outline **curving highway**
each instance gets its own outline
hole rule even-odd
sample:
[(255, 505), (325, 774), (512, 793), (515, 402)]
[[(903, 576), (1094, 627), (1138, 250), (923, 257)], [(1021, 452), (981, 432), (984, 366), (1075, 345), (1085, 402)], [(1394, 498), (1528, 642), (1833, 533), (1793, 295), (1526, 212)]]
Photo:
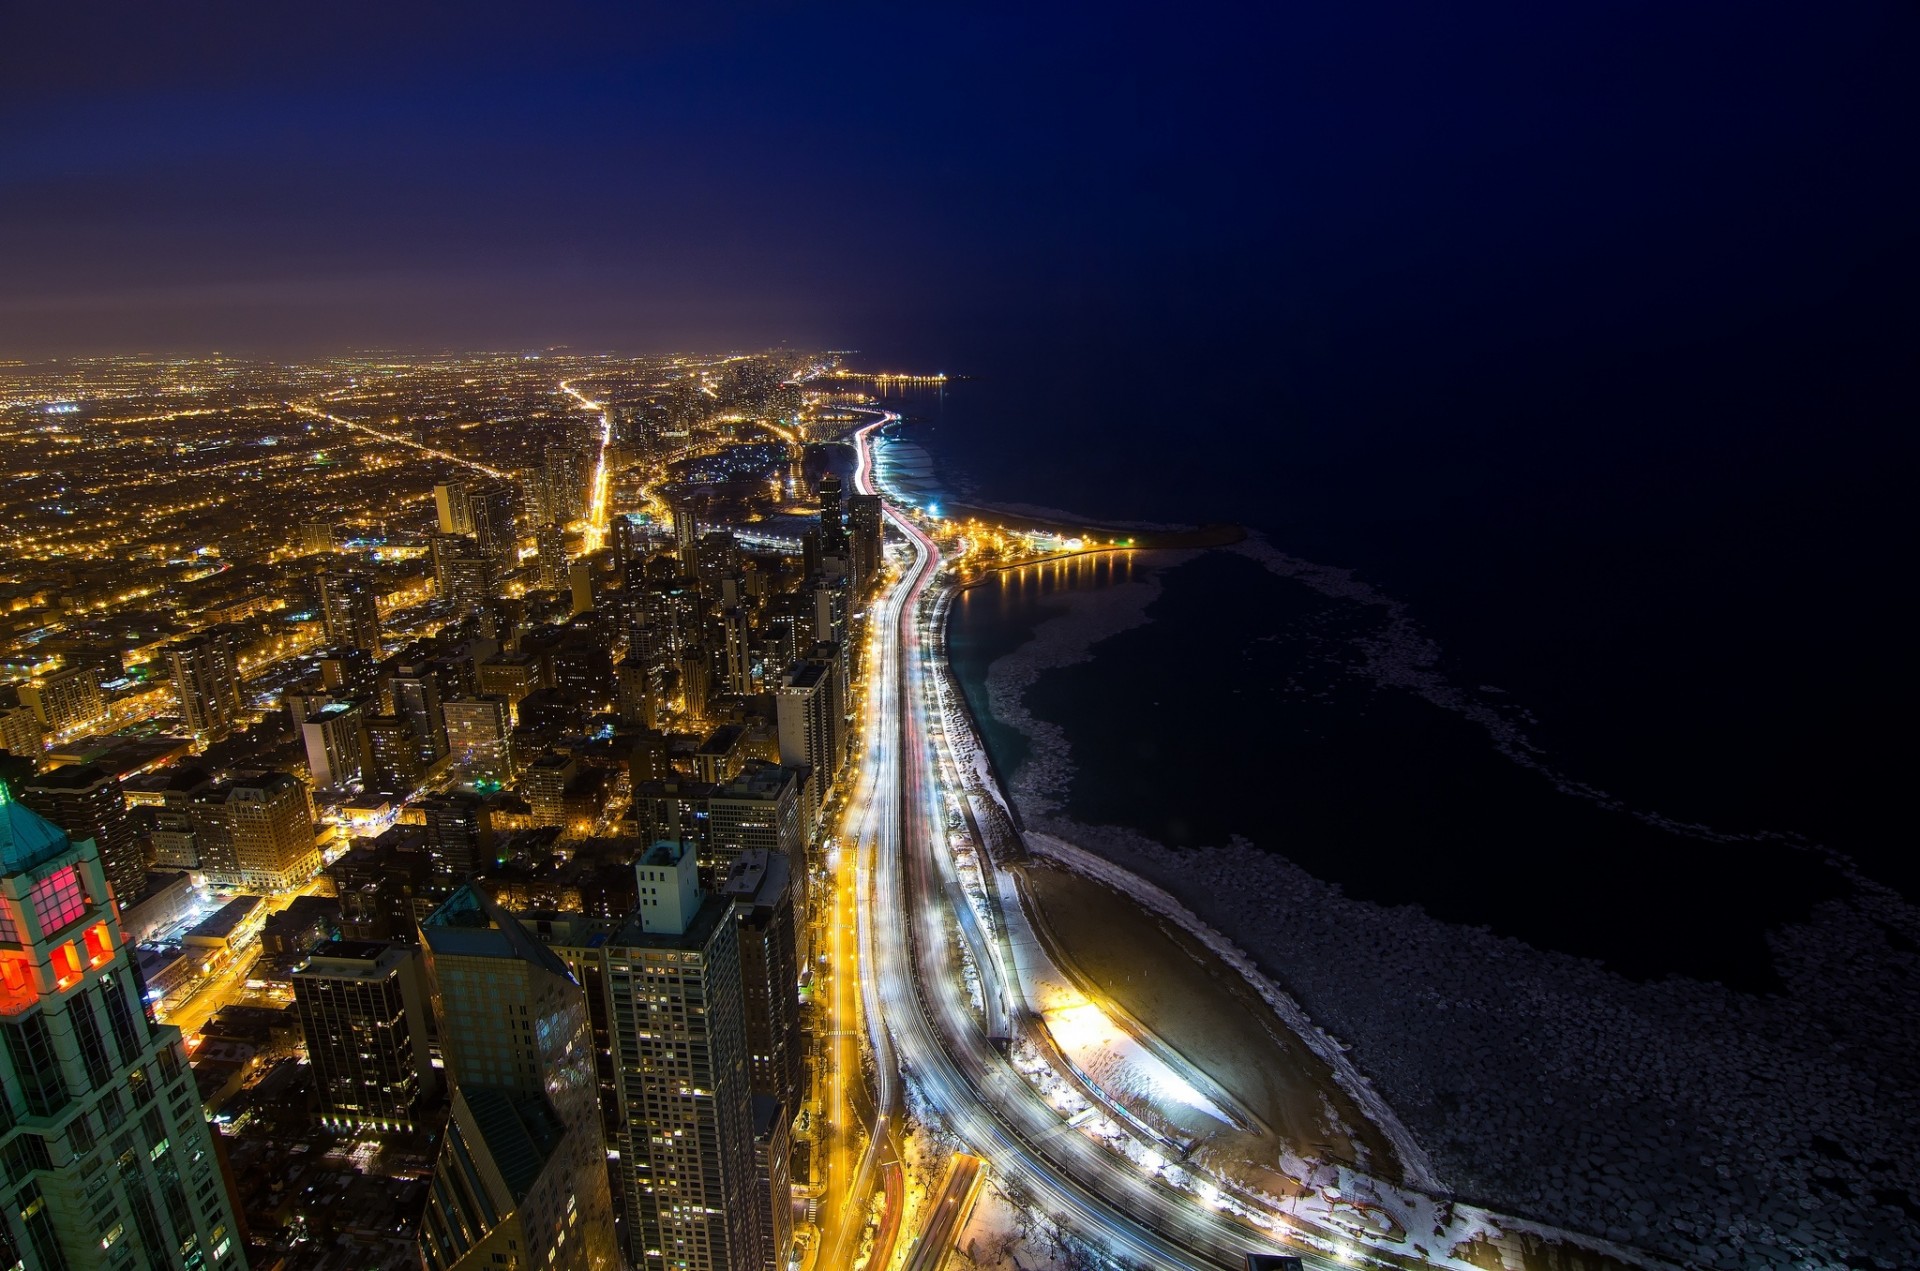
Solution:
[[(864, 822), (858, 845), (865, 903), (859, 906), (861, 973), (882, 1081), (891, 1081), (893, 1060), (954, 1134), (1053, 1220), (1076, 1232), (1115, 1261), (1145, 1267), (1243, 1267), (1248, 1251), (1298, 1252), (1142, 1172), (1138, 1167), (1070, 1127), (993, 1045), (972, 1013), (950, 934), (950, 918), (974, 944), (952, 903), (945, 849), (945, 812), (933, 772), (929, 719), (931, 692), (922, 664), (921, 599), (934, 580), (940, 549), (914, 520), (889, 504), (886, 516), (911, 549), (912, 558), (893, 587), (874, 604), (869, 617), (872, 646), (861, 773)], [(874, 411), (880, 417), (854, 434), (859, 453), (855, 489), (874, 494), (870, 434), (898, 416)], [(993, 956), (973, 951), (985, 994), (1008, 1000)]]

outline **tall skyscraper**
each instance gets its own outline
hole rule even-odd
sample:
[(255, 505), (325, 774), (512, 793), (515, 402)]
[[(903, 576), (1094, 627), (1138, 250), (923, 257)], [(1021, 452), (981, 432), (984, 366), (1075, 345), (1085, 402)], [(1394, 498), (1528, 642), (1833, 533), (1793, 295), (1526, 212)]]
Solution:
[(493, 862), (493, 837), (490, 818), (484, 800), (469, 794), (428, 795), (416, 804), (424, 816), (432, 874), (447, 889), (459, 885)]
[(837, 691), (835, 669), (831, 662), (810, 659), (791, 666), (775, 696), (779, 758), (783, 766), (809, 769), (806, 801), (817, 815), (837, 774), (845, 730), (843, 696)]
[(232, 733), (242, 709), (236, 642), (231, 629), (215, 628), (163, 648), (185, 726), (202, 745), (223, 740)]
[(504, 1266), (539, 1271), (616, 1271), (620, 1266), (598, 1102), (594, 1050), (585, 995), (561, 960), (470, 886), (462, 887), (419, 925), (452, 1105), (418, 1242), (426, 1271), (478, 1271)]
[(366, 650), (377, 658), (383, 652), (378, 612), (376, 586), (372, 577), (364, 572), (351, 570), (329, 570), (317, 575), (321, 614), (328, 643), (334, 646), (348, 646)]
[(737, 924), (728, 901), (701, 892), (694, 851), (678, 843), (658, 842), (635, 865), (641, 904), (604, 945), (610, 1034), (624, 1137), (617, 1144), (628, 1262), (637, 1271), (734, 1271), (762, 1265), (761, 1230), (755, 1202), (754, 1142)]
[(755, 849), (738, 856), (720, 887), (721, 894), (734, 903), (739, 927), (744, 1009), (751, 1083), (754, 1093), (775, 1097), (790, 1114), (797, 1105), (804, 1053), (800, 1027), (798, 988), (799, 967), (792, 862), (784, 854)]
[(429, 1058), (427, 1017), (417, 951), (406, 945), (353, 941), (328, 941), (318, 945), (292, 976), (294, 997), (318, 1093), (322, 1124), (343, 1132), (413, 1131), (418, 1102), (435, 1088), (435, 1072)]
[(118, 906), (132, 906), (144, 891), (145, 865), (137, 826), (128, 808), (120, 782), (110, 773), (95, 764), (67, 764), (39, 774), (25, 784), (21, 801), (76, 839), (93, 840)]
[(880, 495), (856, 494), (850, 497), (849, 527), (855, 579), (862, 588), (870, 585), (878, 573), (884, 552), (884, 508)]
[(157, 1025), (145, 1008), (96, 848), (90, 839), (75, 840), (0, 790), (0, 1077), (0, 1158), (8, 1162), (6, 1204), (0, 1211), (0, 1266), (47, 1271), (103, 1267), (167, 1271), (223, 1271), (245, 1267), (245, 1254), (177, 1028)]

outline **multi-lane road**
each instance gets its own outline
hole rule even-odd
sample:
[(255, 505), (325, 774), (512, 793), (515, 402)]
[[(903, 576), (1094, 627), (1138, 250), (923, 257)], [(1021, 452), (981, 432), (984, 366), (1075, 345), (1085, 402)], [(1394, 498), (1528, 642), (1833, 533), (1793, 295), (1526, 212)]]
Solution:
[[(1045, 1214), (1121, 1263), (1158, 1268), (1244, 1267), (1247, 1251), (1286, 1251), (1261, 1232), (1173, 1188), (1076, 1130), (1017, 1072), (985, 1033), (971, 1009), (951, 941), (949, 921), (960, 924), (947, 886), (945, 800), (935, 779), (929, 721), (932, 692), (923, 661), (921, 599), (936, 578), (940, 549), (913, 517), (890, 505), (887, 518), (911, 551), (897, 582), (872, 606), (864, 738), (861, 753), (862, 832), (859, 836), (861, 978), (881, 1073), (890, 1080), (895, 1064), (953, 1135)], [(894, 417), (886, 416), (857, 432), (856, 490), (875, 493), (871, 435)], [(985, 994), (1005, 994), (992, 958), (976, 957)]]

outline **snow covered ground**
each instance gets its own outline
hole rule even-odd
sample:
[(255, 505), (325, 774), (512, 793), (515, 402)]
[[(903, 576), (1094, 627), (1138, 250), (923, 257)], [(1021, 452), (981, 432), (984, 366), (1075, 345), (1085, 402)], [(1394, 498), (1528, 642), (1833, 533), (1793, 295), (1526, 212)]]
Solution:
[[(1818, 906), (1809, 920), (1775, 932), (1770, 941), (1785, 992), (1761, 997), (1691, 980), (1633, 983), (1592, 963), (1433, 919), (1418, 909), (1366, 903), (1243, 841), (1177, 852), (1126, 829), (1077, 825), (1059, 815), (1072, 761), (1061, 730), (1028, 715), (1021, 697), (1045, 670), (1086, 659), (1091, 643), (1141, 622), (1159, 587), (1146, 571), (1134, 581), (1068, 597), (1072, 607), (991, 670), (988, 699), (997, 718), (1027, 734), (1034, 749), (1012, 792), (1038, 847), (1050, 837), (1083, 868), (1146, 880), (1143, 901), (1186, 910), (1194, 926), (1214, 933), (1301, 1015), (1298, 1025), (1340, 1055), (1389, 1125), (1405, 1125), (1410, 1174), (1460, 1199), (1443, 1230), (1475, 1203), (1705, 1267), (1920, 1267), (1920, 979), (1920, 914), (1890, 891), (1856, 875), (1855, 895)], [(1246, 549), (1276, 573), (1378, 612), (1384, 619), (1366, 652), (1366, 674), (1479, 722), (1500, 752), (1547, 775), (1568, 795), (1607, 803), (1613, 797), (1553, 770), (1514, 718), (1440, 675), (1438, 652), (1402, 610), (1349, 575), (1292, 559), (1256, 542)]]

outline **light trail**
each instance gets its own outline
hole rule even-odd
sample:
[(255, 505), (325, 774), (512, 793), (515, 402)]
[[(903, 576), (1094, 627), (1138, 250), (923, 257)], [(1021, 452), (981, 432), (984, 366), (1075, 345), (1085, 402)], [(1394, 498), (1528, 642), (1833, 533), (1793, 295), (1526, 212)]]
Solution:
[(600, 437), (582, 555), (590, 555), (604, 544), (608, 519), (608, 498), (609, 476), (607, 469), (607, 452), (611, 438), (611, 417), (606, 404), (589, 398), (572, 385), (564, 381), (559, 384), (559, 390), (574, 398), (584, 410), (599, 411)]
[(287, 406), (296, 412), (375, 437), (391, 443), (409, 447), (435, 457), (477, 470), (499, 479), (508, 479), (508, 474), (468, 458), (425, 445), (409, 438), (377, 429), (365, 424), (327, 413), (315, 407), (301, 403), (287, 402)]

